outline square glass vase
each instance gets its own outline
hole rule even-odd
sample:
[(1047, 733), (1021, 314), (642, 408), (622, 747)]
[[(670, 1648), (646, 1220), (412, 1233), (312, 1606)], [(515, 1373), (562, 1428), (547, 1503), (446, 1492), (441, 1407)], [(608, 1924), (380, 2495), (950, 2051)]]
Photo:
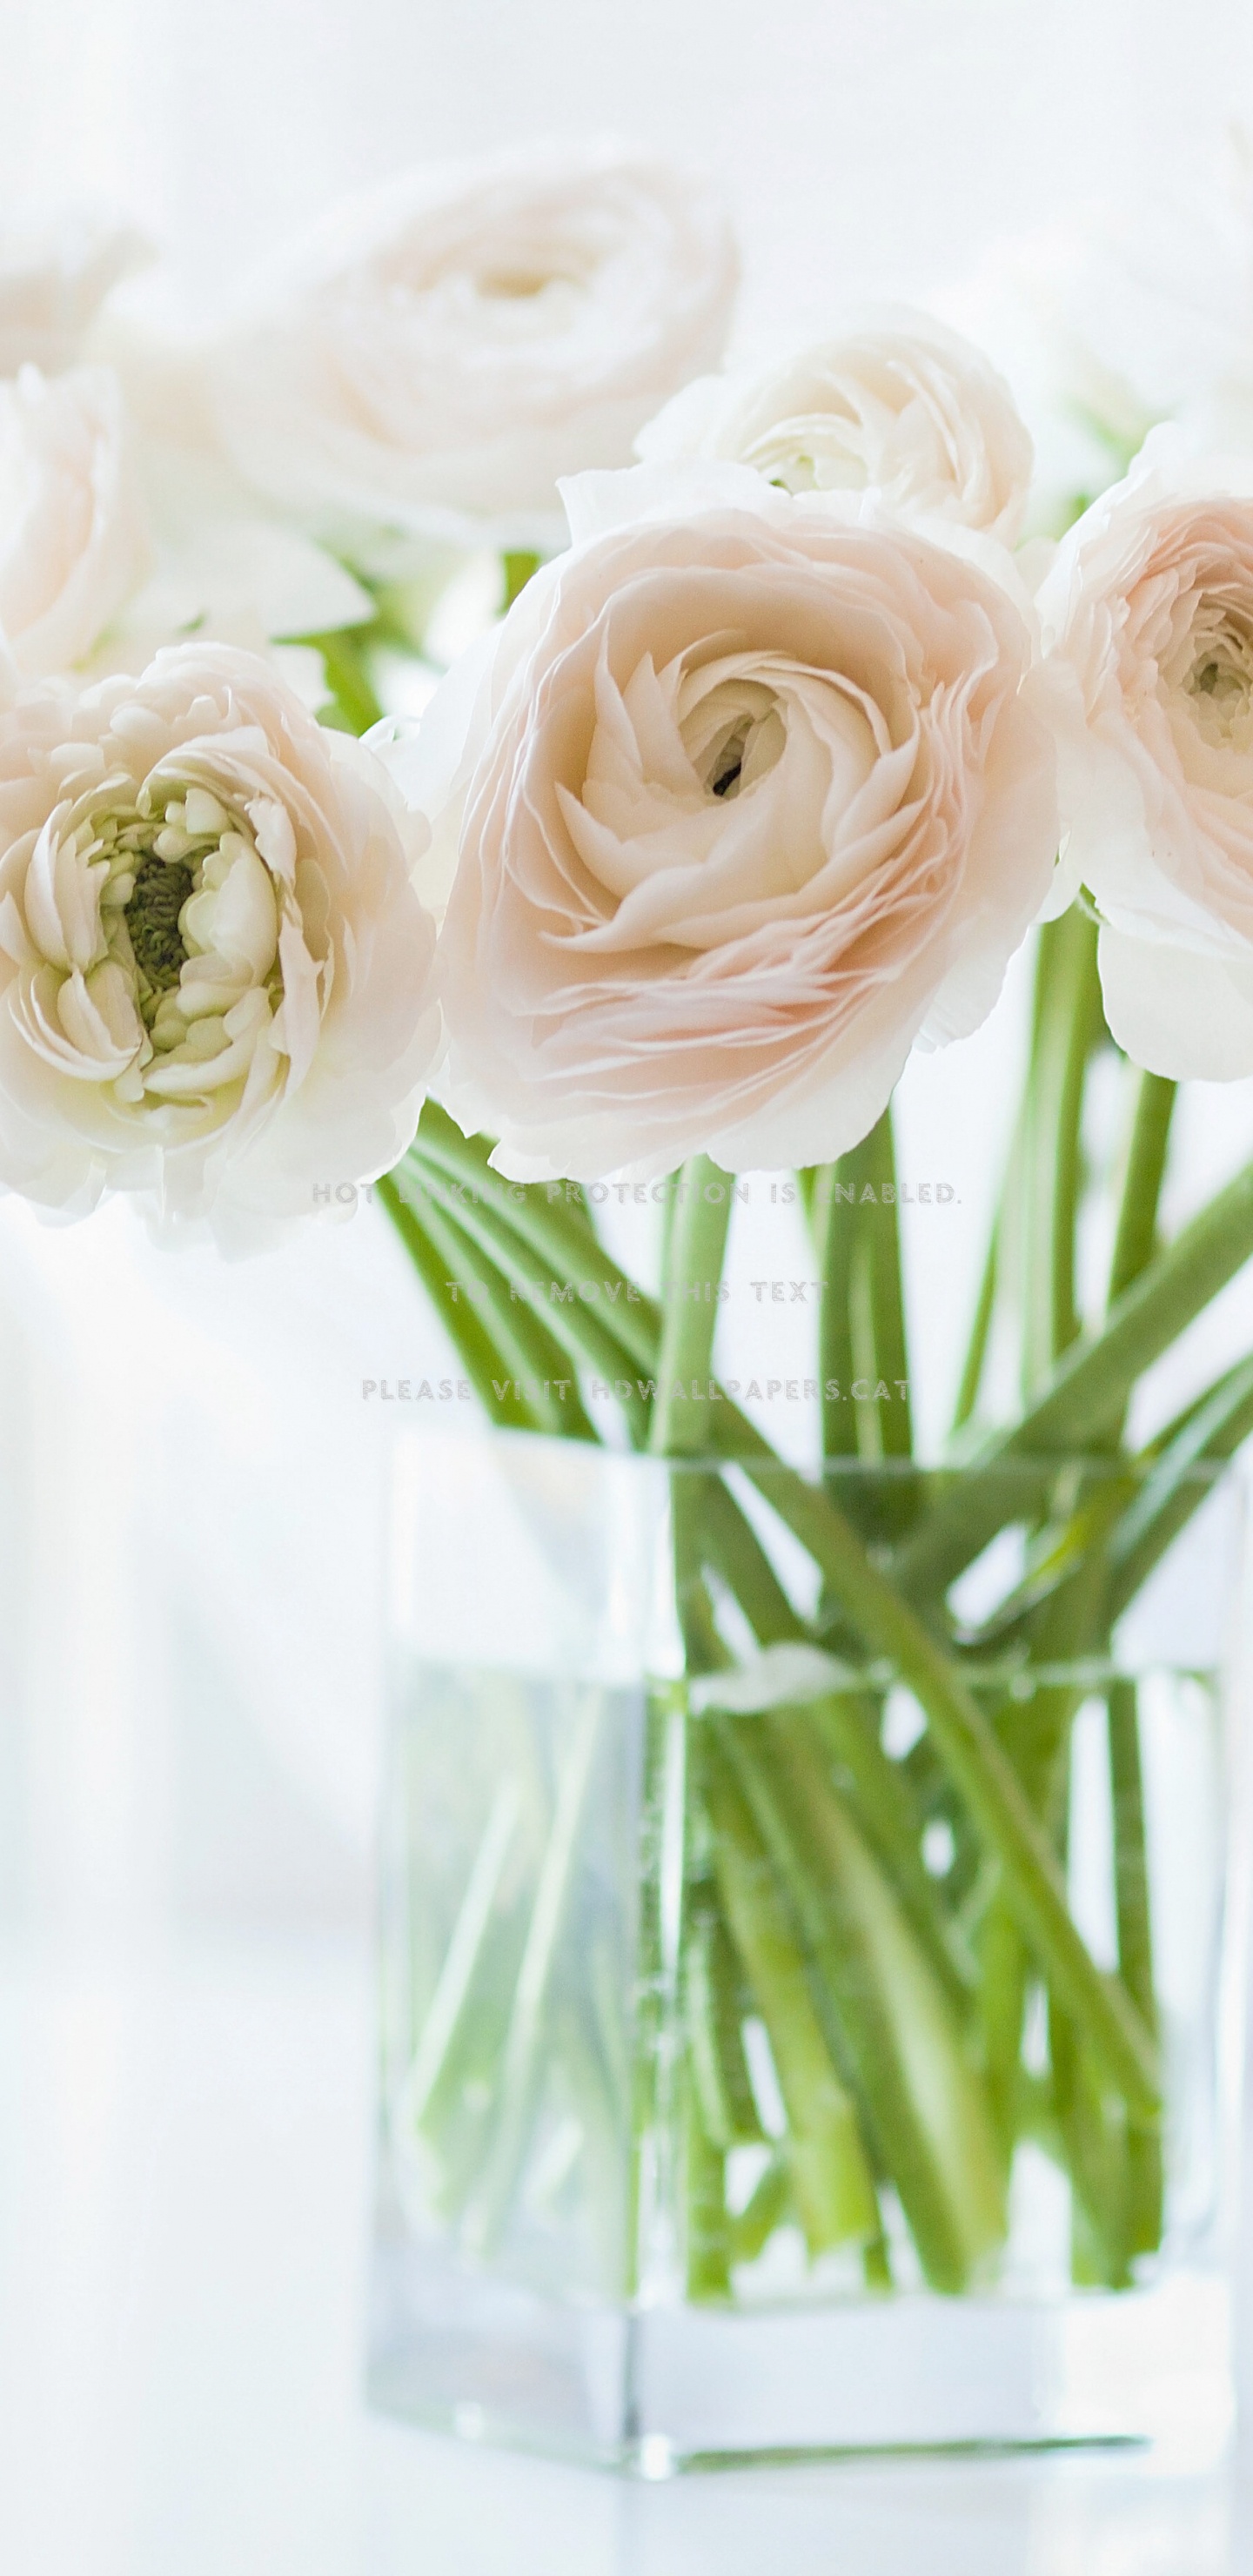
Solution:
[(970, 1472), (848, 1465), (808, 1480), (759, 1460), (669, 1462), (525, 1434), (429, 1435), (400, 1441), (391, 1540), (391, 1717), (381, 1845), (381, 2080), (368, 2380), (373, 2404), (423, 2424), (654, 2477), (732, 2461), (1154, 2441), (1193, 2461), (1220, 2451), (1232, 2420), (1229, 2285), (1242, 2028), (1237, 1493), (1230, 1480), (1161, 1505), (1142, 1477), (1089, 1458), (1013, 1462), (994, 1501), (995, 1539), (942, 1594), (927, 1573), (940, 1537), (989, 1519)]

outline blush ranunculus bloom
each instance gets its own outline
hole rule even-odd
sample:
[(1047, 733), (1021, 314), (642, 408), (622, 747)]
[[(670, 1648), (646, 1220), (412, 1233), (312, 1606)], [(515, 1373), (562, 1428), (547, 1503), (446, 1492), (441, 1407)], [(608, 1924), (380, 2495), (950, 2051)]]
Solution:
[(130, 449), (120, 389), (110, 369), (80, 368), (50, 379), (28, 364), (13, 382), (0, 382), (0, 637), (23, 680), (53, 675), (84, 660), (152, 569), (152, 539)]
[(663, 1174), (698, 1149), (732, 1169), (818, 1162), (848, 1149), (880, 1115), (915, 1040), (943, 1041), (973, 1031), (994, 1003), (1007, 961), (1049, 893), (1056, 845), (1052, 737), (1033, 707), (1032, 641), (1014, 599), (975, 566), (896, 525), (809, 513), (738, 467), (583, 478), (568, 489), (574, 545), (531, 584), (476, 667), (454, 672), (400, 770), (433, 822), (433, 887), (458, 850), (438, 959), (450, 1047), (440, 1093), (465, 1127), (498, 1134), (497, 1166), (515, 1178)]
[(376, 1176), (410, 1141), (439, 1027), (428, 993), (435, 931), (410, 882), (423, 833), (366, 747), (320, 729), (265, 662), (218, 646), (167, 649), (139, 679), (109, 679), (80, 692), (51, 684), (19, 690), (0, 712), (0, 1181), (45, 1205), (84, 1213), (107, 1191), (142, 1192), (166, 1222), (209, 1216), (223, 1239), (254, 1237), (266, 1220), (310, 1211), (316, 1183)]
[(705, 188), (665, 161), (604, 148), (553, 147), (406, 175), (333, 212), (321, 229), (278, 262), (210, 356), (216, 419), (239, 470), (273, 502), (360, 560), (382, 530), (442, 541), (547, 547), (562, 540), (557, 478), (584, 468), (628, 463), (635, 433), (679, 383), (721, 357), (739, 269), (726, 218)]
[(1005, 383), (973, 345), (925, 314), (903, 311), (870, 316), (842, 333), (766, 367), (699, 379), (684, 389), (638, 436), (636, 453), (650, 463), (697, 456), (742, 462), (815, 508), (828, 497), (874, 489), (896, 515), (952, 522), (1013, 545), (1021, 526), (1031, 477), (1033, 444)]
[(1194, 458), (1172, 430), (1153, 433), (1125, 480), (1103, 495), (1069, 533), (1039, 594), (1039, 609), (1059, 711), (1059, 774), (1066, 879), (1089, 887), (1102, 916), (1099, 961), (1107, 1017), (1115, 1039), (1138, 1064), (1170, 1078), (1232, 1079), (1253, 1072), (1253, 463)]

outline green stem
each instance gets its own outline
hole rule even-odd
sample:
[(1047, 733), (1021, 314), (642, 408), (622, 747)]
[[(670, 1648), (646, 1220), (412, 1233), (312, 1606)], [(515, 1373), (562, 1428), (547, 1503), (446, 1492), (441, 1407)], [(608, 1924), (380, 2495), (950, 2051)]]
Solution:
[(1081, 1126), (1085, 1076), (1092, 1045), (1102, 1022), (1096, 963), (1096, 926), (1074, 907), (1039, 932), (1035, 1021), (1028, 1079), (1026, 1127), (1026, 1183), (1021, 1202), (1026, 1231), (1022, 1302), (1024, 1395), (1029, 1398), (1079, 1334), (1075, 1287), (1075, 1238), (1081, 1178)]
[(1089, 1434), (1118, 1414), (1137, 1378), (1165, 1351), (1253, 1254), (1253, 1168), (1251, 1164), (1233, 1179), (1136, 1278), (1120, 1298), (1100, 1336), (1067, 1354), (1036, 1402), (1002, 1445), (1008, 1453), (1028, 1457), (1086, 1445)]
[(1149, 1265), (1156, 1249), (1158, 1208), (1166, 1161), (1177, 1085), (1150, 1072), (1136, 1074), (1135, 1104), (1125, 1161), (1109, 1281), (1109, 1302), (1112, 1306)]
[(1046, 1659), (1045, 1624), (1050, 1606), (1064, 1590), (1086, 1580), (1086, 1567), (1098, 1556), (1108, 1572), (1105, 1624), (1112, 1626), (1191, 1516), (1213, 1491), (1216, 1469), (1233, 1455), (1253, 1429), (1253, 1359), (1246, 1359), (1192, 1401), (1139, 1452), (1108, 1469), (1094, 1456), (1091, 1477), (1081, 1476), (1078, 1495), (1062, 1528), (1046, 1534), (1043, 1551), (1033, 1557), (1024, 1580), (966, 1645), (978, 1653), (997, 1643), (1004, 1650), (1029, 1650), (1035, 1662)]
[[(511, 1216), (515, 1229), (547, 1259), (557, 1247), (570, 1260), (585, 1256), (589, 1248), (601, 1249), (581, 1186), (573, 1183), (519, 1184), (508, 1182), (490, 1166), (491, 1140), (484, 1136), (467, 1137), (437, 1102), (429, 1098), (423, 1107), (412, 1151), (423, 1161), (439, 1165), (454, 1195), (483, 1198), (489, 1205)], [(532, 1218), (538, 1220), (538, 1231), (532, 1230)]]
[[(811, 1193), (811, 1220), (817, 1231), (824, 1281), (819, 1329), (819, 1351), (823, 1399), (824, 1456), (835, 1458), (856, 1454), (870, 1461), (912, 1454), (912, 1415), (900, 1256), (892, 1117), (890, 1107), (859, 1145), (816, 1177)], [(851, 1397), (852, 1386), (864, 1379), (890, 1388), (888, 1403)], [(839, 1395), (827, 1395), (828, 1383), (839, 1385)]]
[(994, 1218), (954, 1411), (952, 1428), (955, 1435), (962, 1430), (974, 1415), (986, 1365), (997, 1292), (1001, 1219), (999, 1208)]
[(702, 1154), (686, 1162), (679, 1177), (676, 1207), (668, 1243), (668, 1266), (663, 1288), (663, 1316), (657, 1366), (659, 1386), (649, 1446), (659, 1455), (698, 1455), (710, 1447), (709, 1379), (731, 1205), (731, 1183), (715, 1164)]
[[(803, 1710), (825, 1743), (829, 1769), (836, 1770), (864, 1833), (893, 1879), (902, 1902), (951, 2000), (961, 2009), (968, 2007), (974, 1976), (973, 1964), (944, 1912), (935, 1883), (928, 1876), (920, 1857), (921, 1823), (901, 1768), (884, 1754), (880, 1740), (881, 1708), (872, 1694), (849, 1689), (804, 1702)], [(744, 1513), (717, 1476), (687, 1473), (682, 1478), (700, 1558), (711, 1563), (745, 1614), (760, 1646), (805, 1642), (813, 1635), (792, 1607)]]
[(797, 2206), (811, 2256), (846, 2242), (871, 2239), (879, 2233), (878, 2205), (850, 2097), (837, 2070), (813, 2006), (804, 1962), (787, 1917), (774, 1872), (733, 1769), (710, 1745), (703, 1762), (705, 1800), (712, 1828), (716, 1869), (725, 1912), (768, 2037), (788, 2121), (783, 2149)]
[(701, 2302), (727, 2300), (731, 2293), (732, 2225), (726, 2205), (726, 2152), (708, 2133), (703, 2122), (699, 2097), (689, 2088), (686, 2105), (686, 2211), (685, 2252), (687, 2297)]
[(1020, 1464), (1094, 1447), (1110, 1422), (1118, 1420), (1135, 1383), (1253, 1255), (1253, 1165), (1248, 1166), (1214, 1197), (1125, 1290), (1098, 1337), (1071, 1346), (1036, 1399), (1014, 1426), (1002, 1433), (952, 1479), (920, 1529), (900, 1548), (896, 1577), (910, 1599), (939, 1596), (1006, 1522), (1021, 1515), (1024, 1492)]
[(959, 2028), (892, 1894), (850, 1821), (824, 1784), (810, 1734), (792, 1717), (719, 1721), (718, 1738), (733, 1763), (777, 1874), (793, 1905), (840, 2031), (882, 2163), (897, 2189), (929, 2281), (937, 2288), (958, 2290), (1005, 2231), (999, 2154), (977, 2078), (965, 2059)]
[(811, 1633), (794, 1609), (750, 1524), (717, 1473), (701, 1475), (690, 1469), (683, 1476), (684, 1487), (699, 1497), (699, 1524), (706, 1557), (738, 1603), (761, 1647), (810, 1639)]
[(622, 1353), (656, 1368), (660, 1316), (658, 1303), (641, 1292), (603, 1246), (591, 1225), (585, 1207), (553, 1198), (538, 1188), (506, 1183), (491, 1171), (479, 1149), (482, 1140), (467, 1140), (428, 1100), (415, 1142), (390, 1176), (400, 1189), (423, 1198), (433, 1194), (461, 1224), (474, 1219), (490, 1224), (497, 1247), (509, 1246), (515, 1266), (521, 1251), (533, 1252), (557, 1276), (562, 1266), (585, 1269), (593, 1259), (605, 1283)]
[[(454, 1340), (468, 1324), (466, 1348), (474, 1354), (476, 1376), (487, 1337), (483, 1309), (491, 1309), (495, 1370), (504, 1362), (505, 1375), (489, 1376), (489, 1419), (516, 1418), (525, 1406), (525, 1426), (554, 1435), (593, 1440), (595, 1435), (559, 1344), (525, 1303), (506, 1304), (507, 1284), (470, 1234), (452, 1224), (441, 1210), (427, 1201), (422, 1218), (386, 1182), (379, 1185), (390, 1214), (397, 1204), (405, 1210), (411, 1232), (425, 1231), (431, 1249), (443, 1262), (437, 1310)], [(482, 1302), (469, 1303), (475, 1289), (483, 1291)]]
[(1022, 1933), (1010, 1908), (998, 1893), (989, 1904), (979, 1931), (980, 1982), (979, 2007), (988, 2093), (1007, 2172), (1020, 2126), (1023, 2028), (1027, 1994), (1028, 1959)]
[(602, 1708), (602, 1694), (590, 1689), (582, 1695), (558, 1783), (550, 1832), (542, 1861), (503, 2054), (495, 2134), (484, 2180), (467, 2220), (467, 2240), (480, 2252), (492, 2251), (504, 2230), (525, 2151), (544, 2046), (544, 2016), (556, 1950), (575, 1872), (579, 1825), (591, 1777)]
[(1109, 1617), (1112, 1623), (1130, 1603), (1180, 1531), (1213, 1490), (1213, 1470), (1231, 1458), (1253, 1431), (1253, 1356), (1230, 1371), (1188, 1415), (1152, 1473), (1139, 1482), (1122, 1519), (1109, 1541), (1110, 1575)]
[(704, 1675), (725, 1668), (731, 1661), (730, 1652), (720, 1632), (706, 1577), (707, 1553), (703, 1516), (704, 1490), (708, 1480), (677, 1467), (670, 1476), (671, 1540), (675, 1606), (684, 1646), (685, 1668), (690, 1675)]
[(380, 1198), (426, 1291), (433, 1310), (440, 1315), (487, 1418), (507, 1428), (539, 1431), (546, 1427), (537, 1410), (508, 1383), (503, 1396), (497, 1397), (502, 1367), (500, 1354), (477, 1315), (462, 1301), (451, 1315), (445, 1315), (446, 1283), (451, 1264), (446, 1252), (441, 1255), (426, 1227), (420, 1223), (389, 1176), (376, 1183)]
[(690, 1929), (685, 1962), (685, 1994), (691, 2074), (703, 2125), (709, 2139), (724, 2150), (737, 2144), (759, 2142), (764, 2135), (754, 2102), (741, 2034), (738, 1965), (713, 1885), (698, 1881), (693, 1888), (689, 1909)]
[(745, 2208), (732, 2223), (732, 2248), (734, 2261), (747, 2264), (755, 2260), (777, 2227), (787, 2218), (791, 2205), (791, 2189), (787, 2160), (777, 2152), (765, 2168)]
[(807, 1704), (805, 1710), (836, 1770), (835, 1783), (890, 1881), (954, 2009), (963, 2016), (969, 2012), (976, 1975), (975, 1965), (944, 1906), (936, 1882), (930, 1878), (921, 1858), (921, 1823), (903, 1770), (883, 1753), (880, 1738), (880, 1706), (871, 1695), (849, 1691)]
[(1151, 2114), (1159, 2102), (1156, 2049), (1123, 1988), (1096, 1969), (1072, 1920), (1056, 1857), (993, 1730), (944, 1650), (870, 1558), (851, 1527), (826, 1497), (800, 1479), (790, 1482), (754, 1466), (748, 1469), (758, 1487), (817, 1562), (851, 1623), (916, 1696), (928, 1720), (939, 1753), (985, 1840), (1002, 1862), (1007, 1900), (1059, 1994), (1078, 2018), (1104, 2071), (1129, 2102)]
[(859, 1191), (859, 1249), (853, 1281), (852, 1334), (857, 1377), (889, 1385), (891, 1401), (857, 1405), (859, 1454), (868, 1459), (911, 1456), (913, 1443), (909, 1367), (901, 1269), (892, 1114), (889, 1106), (857, 1150), (862, 1192), (869, 1186), (875, 1193), (874, 1200), (864, 1201)]
[(1054, 2117), (1072, 2190), (1072, 2275), (1082, 2285), (1124, 2289), (1131, 2283), (1125, 2246), (1126, 2128), (1118, 2106), (1105, 2102), (1073, 2019), (1053, 1995), (1049, 1998), (1049, 2043)]
[(397, 2114), (414, 2133), (422, 2126), (428, 2107), (449, 2058), (484, 1947), (501, 1878), (518, 1823), (520, 1802), (517, 1779), (509, 1775), (499, 1786), (467, 1883), (452, 1935), (420, 2032), (400, 2097)]
[[(1124, 1679), (1113, 1684), (1108, 1699), (1109, 1754), (1114, 1821), (1116, 1908), (1120, 1973), (1148, 2028), (1156, 2034), (1158, 2019), (1154, 1982), (1150, 1903), (1136, 1683)], [(1163, 2210), (1163, 2170), (1160, 2128), (1155, 2124), (1132, 2124), (1128, 2132), (1126, 2240), (1130, 2257), (1154, 2251), (1160, 2242)]]
[[(523, 1265), (529, 1243), (499, 1206), (484, 1198), (458, 1197), (454, 1217), (436, 1194), (440, 1186), (438, 1166), (432, 1182), (416, 1145), (390, 1177), (403, 1201), (413, 1209), (421, 1225), (434, 1214), (455, 1225), (462, 1238), (472, 1241), (493, 1265), (503, 1289), (518, 1289), (518, 1310), (533, 1313), (536, 1282)], [(619, 1334), (604, 1316), (581, 1300), (571, 1279), (549, 1278), (550, 1304), (544, 1311), (544, 1329), (575, 1366), (586, 1365), (615, 1383), (627, 1357)], [(636, 1445), (642, 1445), (650, 1422), (648, 1399), (635, 1382), (623, 1378), (620, 1402)], [(576, 1255), (584, 1270), (593, 1252), (604, 1285), (624, 1295), (630, 1284), (609, 1257), (583, 1235)]]
[(822, 1273), (818, 1364), (821, 1389), (822, 1451), (825, 1460), (857, 1455), (857, 1408), (848, 1399), (857, 1370), (852, 1343), (851, 1304), (855, 1244), (857, 1239), (856, 1180), (847, 1170), (850, 1156), (815, 1173), (810, 1200), (811, 1219)]

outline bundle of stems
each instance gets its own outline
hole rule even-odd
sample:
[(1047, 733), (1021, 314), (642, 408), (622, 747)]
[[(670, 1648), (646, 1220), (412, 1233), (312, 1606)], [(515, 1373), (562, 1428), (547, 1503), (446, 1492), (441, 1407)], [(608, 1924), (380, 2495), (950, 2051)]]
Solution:
[[(1118, 1060), (1127, 1121), (1101, 1313), (1081, 1317), (1076, 1242), (1086, 1197), (1085, 1109), (1098, 1059), (1109, 1060), (1090, 917), (1080, 907), (1041, 931), (1023, 1098), (973, 1318), (946, 1457), (919, 1460), (909, 1403), (850, 1399), (848, 1388), (910, 1383), (890, 1114), (842, 1161), (797, 1176), (823, 1283), (817, 1375), (825, 1465), (811, 1476), (785, 1463), (718, 1382), (713, 1351), (732, 1191), (703, 1157), (685, 1165), (670, 1196), (659, 1296), (614, 1262), (578, 1189), (503, 1184), (489, 1168), (490, 1139), (466, 1139), (434, 1103), (381, 1197), (494, 1423), (590, 1442), (600, 1435), (579, 1383), (613, 1387), (621, 1440), (671, 1462), (674, 1579), (687, 1676), (655, 1692), (644, 1802), (646, 1832), (658, 1832), (679, 1728), (685, 1819), (684, 1905), (677, 1957), (654, 1902), (643, 1918), (633, 2122), (640, 2149), (627, 2286), (640, 2286), (650, 2258), (642, 2141), (677, 2134), (688, 2296), (724, 2300), (781, 2226), (799, 2232), (811, 2263), (833, 2254), (871, 2289), (918, 2281), (952, 2294), (994, 2282), (1006, 2261), (1010, 2173), (1023, 2140), (1050, 2156), (1070, 2183), (1074, 2278), (1127, 2287), (1161, 2244), (1165, 2203), (1163, 2086), (1137, 1684), (1117, 1672), (1116, 1624), (1253, 1426), (1253, 1355), (1225, 1371), (1145, 1446), (1128, 1445), (1129, 1406), (1141, 1378), (1253, 1254), (1253, 1164), (1166, 1242), (1158, 1226), (1174, 1086)], [(1117, 1965), (1097, 1964), (1068, 1903), (1071, 1744), (1077, 1713), (1096, 1702), (1108, 1759)], [(501, 2206), (522, 2145), (519, 2108), (537, 2044), (533, 1925), (507, 2036), (489, 2198)], [(989, 1614), (962, 1619), (960, 1578), (1006, 1530), (1019, 1534), (1018, 1570)], [(990, 1419), (989, 1382), (1012, 1349), (1019, 1393), (1008, 1418)], [(903, 1750), (884, 1723), (904, 1692), (917, 1722)], [(565, 1292), (592, 1265), (604, 1292), (591, 1304)], [(774, 2074), (769, 2105), (751, 2063), (765, 2048)], [(798, 1607), (796, 1543), (814, 1577)], [(558, 1797), (551, 1835), (570, 1839), (570, 1812)], [(765, 1679), (754, 1705), (745, 1663)]]

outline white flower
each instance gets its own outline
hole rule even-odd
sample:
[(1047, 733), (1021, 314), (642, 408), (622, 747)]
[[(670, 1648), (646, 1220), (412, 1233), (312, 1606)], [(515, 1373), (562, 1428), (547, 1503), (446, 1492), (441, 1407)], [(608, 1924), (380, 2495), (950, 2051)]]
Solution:
[(42, 1203), (82, 1212), (107, 1189), (149, 1193), (166, 1219), (212, 1215), (219, 1226), (310, 1209), (316, 1180), (363, 1178), (389, 1166), (410, 1139), (437, 1032), (427, 992), (434, 931), (409, 881), (420, 837), (379, 765), (362, 745), (319, 729), (266, 663), (208, 645), (164, 651), (139, 681), (112, 679), (77, 693), (51, 684), (19, 691), (0, 716), (0, 1180)]
[(374, 603), (342, 566), (296, 531), (258, 517), (206, 515), (189, 515), (175, 531), (158, 519), (155, 565), (151, 575), (100, 639), (86, 666), (93, 677), (121, 670), (137, 676), (164, 644), (192, 639), (217, 642), (266, 657), (312, 713), (324, 705), (329, 697), (321, 651), (291, 639), (361, 625), (375, 615)]
[(287, 640), (370, 622), (375, 603), (339, 562), (299, 531), (260, 514), (256, 501), (214, 442), (197, 350), (114, 316), (100, 338), (126, 397), (127, 434), (152, 538), (148, 563), (84, 658), (91, 675), (143, 671), (161, 645), (191, 639), (220, 642), (267, 655), (312, 709), (327, 696), (320, 653)]
[(453, 672), (400, 771), (434, 823), (433, 865), (460, 846), (439, 952), (450, 1052), (440, 1092), (462, 1124), (499, 1134), (498, 1165), (515, 1178), (663, 1173), (700, 1148), (731, 1169), (818, 1162), (852, 1146), (879, 1116), (916, 1038), (939, 1042), (972, 1031), (993, 1004), (1008, 959), (1047, 894), (1056, 846), (1052, 742), (1031, 708), (1030, 637), (1009, 596), (975, 567), (892, 522), (849, 524), (802, 508), (742, 468), (590, 476), (568, 488), (574, 544), (523, 592), (484, 668)]
[(332, 213), (320, 230), (282, 262), (217, 349), (213, 373), (217, 415), (236, 464), (270, 500), (359, 555), (380, 529), (473, 544), (489, 529), (500, 544), (546, 548), (562, 538), (556, 478), (584, 467), (628, 463), (634, 434), (677, 384), (721, 355), (738, 269), (726, 221), (705, 191), (665, 162), (611, 149), (556, 147), (405, 176)]
[(72, 366), (78, 358), (104, 299), (120, 278), (150, 257), (148, 246), (136, 232), (87, 214), (69, 212), (43, 228), (0, 223), (0, 377), (12, 377), (28, 362), (51, 374)]
[(971, 344), (923, 313), (901, 312), (869, 317), (859, 325), (769, 367), (699, 380), (685, 388), (637, 438), (637, 453), (648, 462), (699, 456), (740, 461), (815, 507), (828, 498), (874, 489), (898, 515), (951, 522), (1013, 544), (1021, 526), (1032, 469), (1032, 443), (1004, 382)]
[(1155, 431), (1127, 478), (1095, 503), (1066, 538), (1038, 600), (1061, 710), (1059, 774), (1067, 876), (1088, 885), (1104, 918), (1098, 951), (1107, 1017), (1116, 1040), (1137, 1063), (1165, 1076), (1231, 1079), (1253, 1071), (1253, 462), (1193, 459), (1172, 430)]
[(14, 381), (0, 383), (0, 636), (22, 678), (46, 677), (83, 660), (149, 572), (152, 552), (147, 518), (139, 491), (117, 381), (106, 368), (82, 368), (50, 380), (28, 364)]
[[(301, 534), (248, 512), (248, 496), (180, 460), (177, 469), (133, 431), (114, 369), (95, 365), (48, 378), (28, 364), (13, 382), (0, 382), (0, 651), (21, 680), (78, 670), (95, 677), (116, 670), (140, 673), (161, 645), (193, 635), (264, 652), (272, 641), (369, 621), (374, 603), (344, 569)], [(312, 706), (326, 695), (319, 654), (280, 645), (273, 656)]]

